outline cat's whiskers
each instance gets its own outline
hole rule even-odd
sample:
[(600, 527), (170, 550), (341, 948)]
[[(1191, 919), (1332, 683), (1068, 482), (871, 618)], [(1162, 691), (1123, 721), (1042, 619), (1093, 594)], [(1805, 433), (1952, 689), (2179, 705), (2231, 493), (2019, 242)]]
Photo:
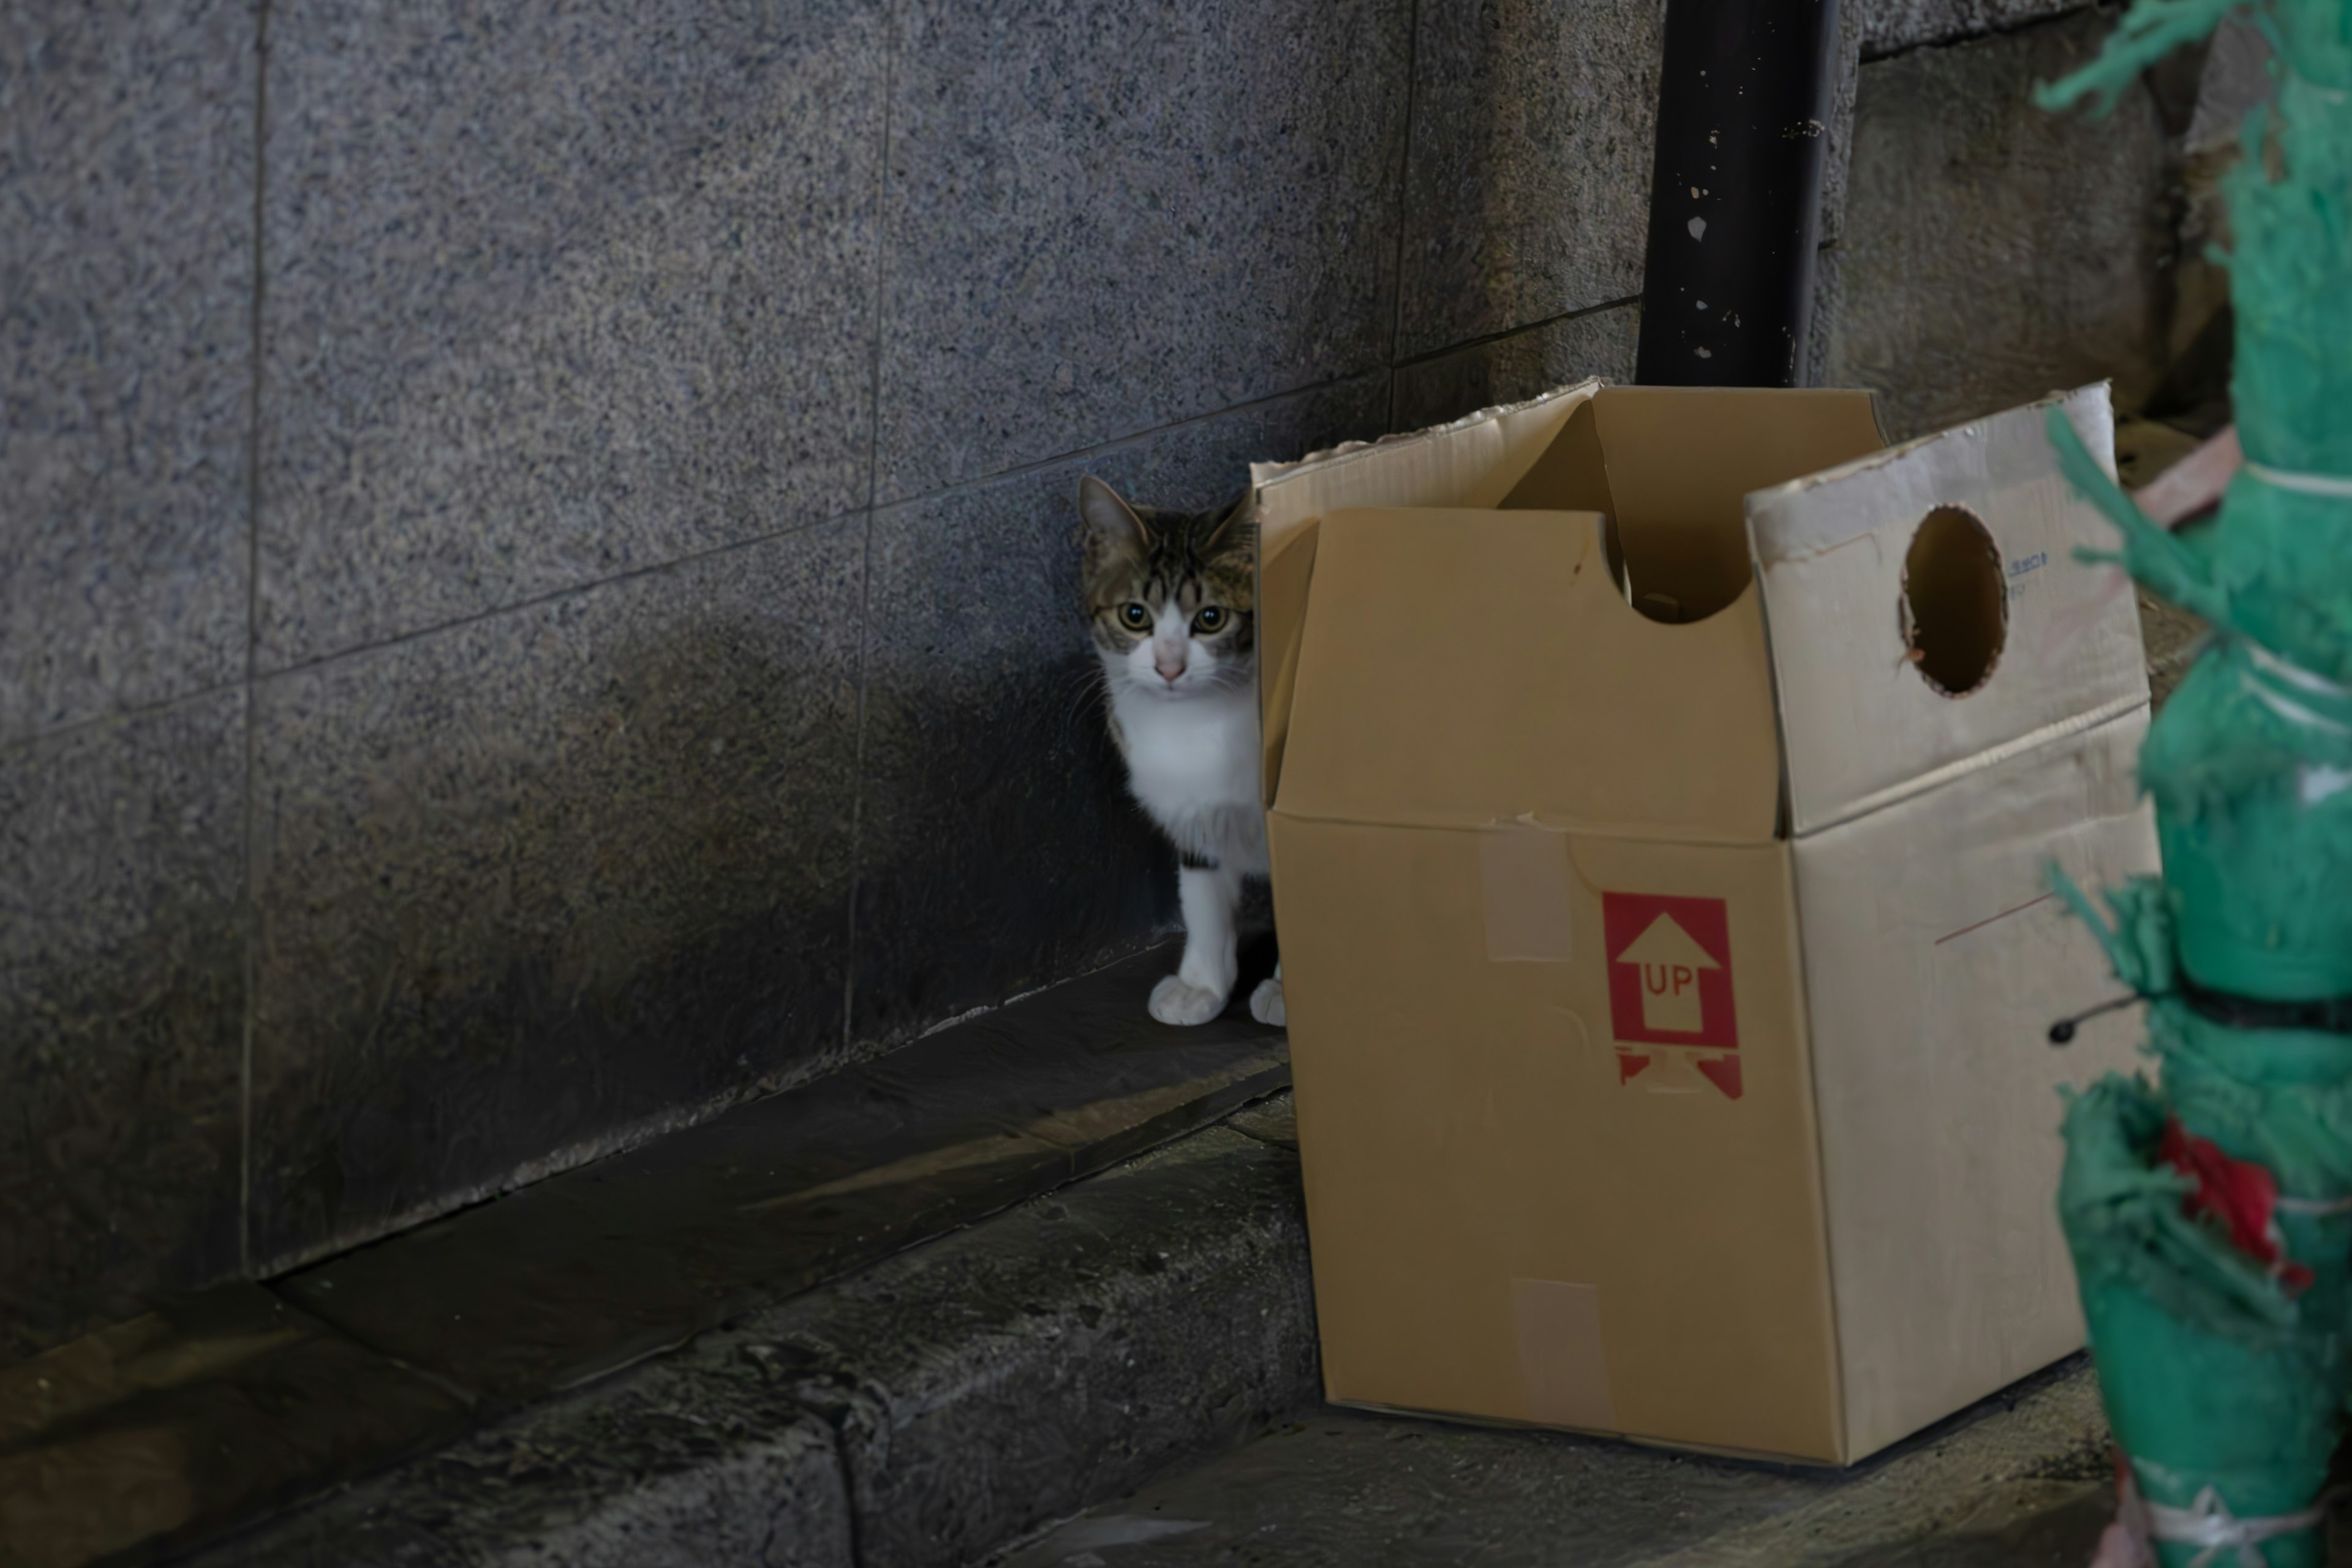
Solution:
[(1087, 666), (1073, 669), (1071, 677), (1076, 689), (1065, 709), (1064, 725), (1066, 733), (1073, 731), (1091, 712), (1107, 712), (1110, 696), (1109, 676), (1098, 659), (1091, 659)]

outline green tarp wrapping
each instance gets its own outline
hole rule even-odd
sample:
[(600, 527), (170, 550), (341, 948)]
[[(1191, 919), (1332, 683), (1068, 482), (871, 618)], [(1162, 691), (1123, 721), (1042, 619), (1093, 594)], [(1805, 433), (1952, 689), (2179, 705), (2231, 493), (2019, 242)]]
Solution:
[(2315, 1568), (2325, 1557), (2315, 1510), (2346, 1419), (2352, 1292), (2352, 0), (2137, 0), (2097, 61), (2042, 94), (2046, 106), (2114, 98), (2149, 64), (2240, 12), (2273, 45), (2277, 110), (2250, 118), (2243, 159), (2228, 177), (2238, 438), (2246, 458), (2212, 523), (2175, 535), (2149, 523), (2061, 420), (2051, 430), (2071, 480), (2119, 525), (2122, 563), (2139, 582), (2211, 622), (2215, 638), (2151, 728), (2140, 770), (2157, 813), (2165, 878), (2112, 891), (2112, 926), (2073, 893), (2126, 982), (2147, 997), (2156, 1080), (2105, 1079), (2069, 1104), (2061, 1205), (2108, 1414), (2167, 1568)]
[[(2075, 1266), (2109, 1422), (2146, 1499), (2168, 1509), (2192, 1510), (2210, 1489), (2237, 1521), (2279, 1519), (2308, 1510), (2322, 1492), (2341, 1427), (2346, 1374), (2347, 1215), (2278, 1214), (2273, 1220), (2283, 1257), (2309, 1270), (2309, 1283), (2291, 1291), (2275, 1269), (2233, 1247), (2223, 1228), (2189, 1206), (2196, 1184), (2158, 1158), (2158, 1143), (2180, 1110), (2143, 1079), (2109, 1077), (2074, 1100), (2065, 1117), (2068, 1156), (2061, 1184), (2060, 1212)], [(2275, 1536), (2256, 1548), (2272, 1568), (2318, 1568), (2325, 1559), (2323, 1532), (2312, 1525)], [(2182, 1568), (2201, 1555), (2197, 1542), (2158, 1542), (2160, 1561)], [(2212, 1139), (2235, 1159), (2253, 1153)]]
[[(2279, 623), (2305, 628), (2316, 615), (2311, 583), (2332, 572), (2347, 600), (2335, 610), (2352, 629), (2352, 496), (2337, 502), (2279, 492), (2242, 477), (2232, 483), (2221, 521), (2187, 541), (2153, 527), (2081, 447), (2070, 426), (2052, 429), (2070, 479), (2128, 529), (2125, 562), (2136, 576), (2212, 621), (2218, 634), (2159, 715), (2142, 751), (2141, 777), (2154, 800), (2182, 963), (2207, 988), (2276, 1001), (2352, 994), (2352, 691), (2314, 668), (2332, 670), (2352, 653), (2321, 656), (2284, 635), (2264, 641)], [(2244, 583), (2211, 587), (2233, 557), (2223, 546), (2236, 522), (2249, 520), (2258, 533), (2321, 504), (2333, 510), (2326, 520), (2304, 514), (2292, 531), (2304, 548), (2276, 552), (2294, 590), (2272, 599)]]
[(2228, 258), (2237, 349), (2231, 385), (2246, 466), (2232, 481), (2213, 525), (2177, 536), (2148, 522), (2063, 424), (2052, 428), (2069, 477), (2124, 532), (2122, 561), (2139, 582), (2211, 622), (2218, 636), (2151, 731), (2142, 773), (2155, 801), (2184, 963), (2202, 985), (2237, 994), (2282, 1000), (2352, 994), (2352, 900), (2339, 896), (2352, 862), (2352, 2), (2284, 0), (2247, 6), (2222, 0), (2139, 0), (2097, 61), (2042, 95), (2053, 105), (2095, 95), (2107, 102), (2146, 66), (2240, 9), (2272, 38), (2279, 68), (2277, 114), (2257, 113), (2245, 129), (2246, 155), (2225, 180), (2234, 245)]
[[(2110, 1423), (2144, 1497), (2162, 1508), (2190, 1512), (2210, 1496), (2238, 1522), (2303, 1514), (2318, 1500), (2343, 1424), (2352, 1306), (2352, 1209), (2338, 1201), (2352, 1191), (2352, 1052), (2342, 1037), (2319, 1031), (2239, 1029), (2201, 1016), (2169, 993), (2177, 980), (2166, 889), (2151, 880), (2116, 891), (2112, 928), (2089, 912), (2122, 978), (2148, 995), (2150, 1039), (2162, 1086), (2111, 1075), (2073, 1099), (2064, 1118), (2067, 1154), (2059, 1198)], [(2172, 1128), (2267, 1174), (2280, 1201), (2261, 1217), (2276, 1257), (2257, 1257), (2202, 1205), (2200, 1179), (2167, 1160), (2167, 1134)], [(2324, 1563), (2323, 1532), (2306, 1526), (2247, 1544), (2254, 1562), (2286, 1568)], [(2192, 1540), (2158, 1542), (2158, 1558), (2172, 1568), (2200, 1562), (2206, 1549)], [(2218, 1562), (2242, 1563), (2234, 1545)]]

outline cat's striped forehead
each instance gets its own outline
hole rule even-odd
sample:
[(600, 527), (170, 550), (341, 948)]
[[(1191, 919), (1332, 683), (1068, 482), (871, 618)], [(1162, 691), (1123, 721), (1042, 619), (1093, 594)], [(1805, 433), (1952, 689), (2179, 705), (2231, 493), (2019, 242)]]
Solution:
[(1140, 550), (1107, 548), (1098, 538), (1090, 539), (1086, 560), (1086, 598), (1095, 611), (1137, 600), (1159, 608), (1172, 603), (1187, 612), (1212, 602), (1243, 613), (1253, 608), (1255, 531), (1250, 518), (1234, 514), (1247, 504), (1244, 497), (1235, 503), (1194, 512), (1137, 506), (1134, 510), (1148, 535)]

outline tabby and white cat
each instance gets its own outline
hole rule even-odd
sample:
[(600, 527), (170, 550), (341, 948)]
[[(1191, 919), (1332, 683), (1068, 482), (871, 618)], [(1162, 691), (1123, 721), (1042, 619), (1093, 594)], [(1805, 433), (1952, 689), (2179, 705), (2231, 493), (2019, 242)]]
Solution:
[[(1107, 485), (1089, 476), (1081, 480), (1079, 508), (1084, 522), (1083, 592), (1092, 638), (1104, 668), (1110, 731), (1128, 764), (1130, 791), (1178, 849), (1185, 947), (1179, 969), (1158, 983), (1149, 1002), (1151, 1016), (1170, 1025), (1202, 1025), (1223, 1012), (1237, 977), (1236, 913), (1245, 877), (1267, 875), (1265, 828), (1259, 794), (1260, 731), (1255, 690), (1255, 529), (1247, 495), (1223, 507), (1191, 513), (1129, 505)], [(1250, 997), (1250, 1013), (1261, 1022), (1282, 1025), (1285, 1014), (1278, 966)]]

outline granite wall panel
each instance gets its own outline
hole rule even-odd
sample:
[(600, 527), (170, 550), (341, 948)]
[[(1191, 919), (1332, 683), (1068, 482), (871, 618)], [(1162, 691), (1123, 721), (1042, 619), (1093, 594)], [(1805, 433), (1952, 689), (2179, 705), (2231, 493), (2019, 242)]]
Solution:
[(1928, 432), (2062, 388), (2111, 377), (2126, 407), (2152, 389), (2163, 370), (2179, 211), (2179, 162), (2153, 91), (2138, 82), (2107, 119), (2045, 113), (2030, 100), (2034, 84), (2059, 76), (2096, 50), (2110, 24), (2096, 12), (2084, 12), (2050, 23), (1955, 46), (1922, 47), (1862, 67), (1845, 231), (1815, 313), (1823, 382), (1875, 388), (1890, 434), (1899, 437)]
[(868, 483), (875, 244), (887, 11), (884, 0), (588, 0), (284, 1), (271, 9), (265, 252), (268, 268), (258, 637), (265, 668), (282, 668), (863, 508)]
[(1420, 6), (1412, 153), (1407, 173), (1400, 356), (1414, 356), (1637, 296), (1642, 286), (1664, 7), (1661, 0), (1478, 0), (1473, 4)]
[(892, 501), (1385, 364), (1394, 321), (1398, 174), (1403, 158), (1410, 6), (1406, 0), (1336, 0), (1305, 5), (1235, 1), (908, 0), (893, 96), (878, 453), (880, 497)]
[(111, 711), (144, 707), (242, 679), (246, 667), (256, 102), (255, 14), (249, 0), (156, 0), (156, 4), (12, 5), (0, 12), (0, 746)]
[(264, 680), (256, 689), (253, 1236), (257, 1263), (274, 1268), (359, 1240), (824, 1068), (842, 1042), (856, 725), (856, 642), (866, 535), (863, 518), (735, 549)]
[(134, 1312), (156, 1292), (207, 1284), (239, 1268), (240, 1068), (246, 980), (241, 902), (246, 756), (244, 691), (231, 687), (123, 720), (89, 723), (0, 753), (0, 1363)]

